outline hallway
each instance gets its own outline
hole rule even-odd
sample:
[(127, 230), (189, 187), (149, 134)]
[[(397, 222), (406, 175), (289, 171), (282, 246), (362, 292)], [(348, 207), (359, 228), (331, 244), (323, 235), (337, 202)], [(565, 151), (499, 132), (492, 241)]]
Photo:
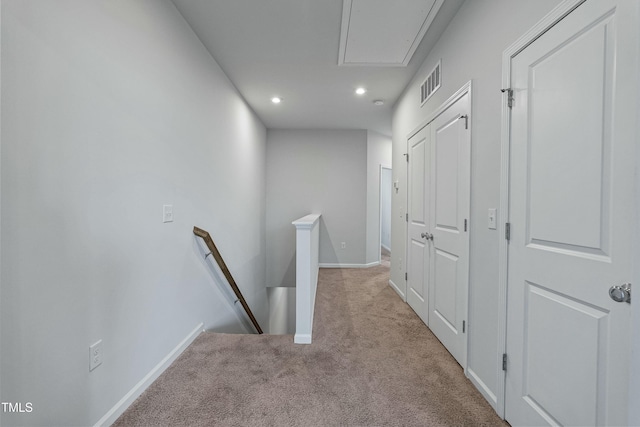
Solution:
[[(389, 2), (362, 0), (231, 0), (1, 0), (0, 271), (0, 397), (5, 405), (0, 425), (112, 425), (157, 378), (161, 378), (126, 414), (122, 424), (324, 424), (425, 425), (499, 424), (502, 417), (514, 425), (640, 425), (640, 311), (625, 298), (618, 303), (610, 296), (640, 281), (640, 176), (640, 0), (406, 0)], [(245, 333), (224, 276), (213, 270), (192, 230), (195, 225), (209, 231), (260, 326), (270, 330), (270, 290), (297, 287), (294, 219), (320, 212), (318, 263), (322, 267), (312, 346), (292, 346), (293, 336), (222, 335)], [(435, 202), (421, 205), (430, 225), (418, 234), (430, 258), (412, 256), (408, 225), (420, 212), (409, 196), (417, 187), (408, 174), (424, 156), (410, 155), (408, 140), (444, 115), (443, 108), (469, 87), (470, 110), (450, 119), (470, 140), (464, 179), (434, 180), (420, 192), (426, 201), (452, 194), (443, 184), (470, 184), (467, 209), (438, 211)], [(455, 277), (468, 279), (468, 291), (456, 292), (455, 329), (465, 331), (466, 358), (457, 365), (430, 331), (446, 342), (433, 322), (428, 330), (405, 302), (420, 278), (409, 267), (432, 264), (425, 289), (440, 298), (436, 285), (455, 275), (453, 265), (466, 265)], [(371, 53), (383, 61), (402, 51), (379, 41), (398, 27), (421, 29), (401, 62), (344, 63), (351, 47), (349, 31), (361, 26)], [(468, 257), (460, 257), (440, 244), (435, 228), (467, 232)], [(438, 166), (457, 151), (432, 139), (427, 152)], [(381, 188), (390, 186), (389, 230), (381, 230)], [(543, 422), (513, 419), (511, 399), (521, 399), (516, 407), (546, 417)], [(535, 41), (553, 40), (539, 52), (563, 52), (555, 61), (539, 60)], [(542, 64), (540, 79), (534, 86), (526, 64)], [(572, 21), (568, 39), (551, 30)], [(391, 256), (378, 267), (381, 245), (392, 249)], [(534, 92), (540, 117), (527, 109)], [(390, 170), (391, 182), (381, 186), (381, 171)], [(369, 16), (363, 6), (385, 7)], [(624, 267), (617, 268), (614, 258), (624, 257)]]
[(393, 425), (414, 426), (505, 425), (464, 375), (461, 368), (415, 314), (387, 284), (389, 269), (382, 266), (366, 269), (320, 269), (313, 345), (294, 345), (291, 335), (233, 335), (204, 332), (181, 356), (116, 422), (115, 426), (178, 425), (245, 425), (312, 426), (345, 425), (388, 426)]

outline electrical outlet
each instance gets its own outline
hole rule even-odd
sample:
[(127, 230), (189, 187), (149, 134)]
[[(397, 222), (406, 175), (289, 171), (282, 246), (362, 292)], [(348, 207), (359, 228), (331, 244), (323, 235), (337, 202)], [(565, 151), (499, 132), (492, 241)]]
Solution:
[(172, 222), (173, 222), (173, 216), (172, 205), (163, 205), (163, 223)]
[(346, 242), (341, 242), (341, 249), (345, 249), (346, 247)]
[(102, 364), (102, 340), (97, 341), (97, 342), (90, 346), (90, 361), (89, 370), (92, 371), (97, 367)]

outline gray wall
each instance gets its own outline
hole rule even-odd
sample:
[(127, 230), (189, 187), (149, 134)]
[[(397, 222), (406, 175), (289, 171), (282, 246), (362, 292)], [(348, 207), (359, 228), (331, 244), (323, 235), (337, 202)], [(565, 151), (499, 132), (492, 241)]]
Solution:
[[(630, 387), (629, 396), (636, 399), (640, 394), (640, 309), (637, 304), (637, 298), (633, 306), (631, 324), (632, 337), (631, 342), (632, 353), (631, 360)], [(640, 173), (636, 172), (636, 222), (634, 253), (636, 259), (640, 259)], [(629, 412), (629, 425), (640, 425), (640, 405), (630, 405)], [(634, 276), (633, 274), (634, 283), (640, 284), (640, 263), (635, 263)], [(636, 171), (640, 166), (640, 145), (636, 145)], [(640, 105), (638, 111), (638, 118), (636, 124), (636, 135), (640, 135)], [(640, 104), (640, 85), (639, 83), (636, 98)], [(640, 61), (640, 46), (638, 46), (638, 53), (635, 60)], [(637, 293), (639, 285), (634, 285)]]
[[(2, 0), (1, 266), (1, 401), (34, 403), (32, 414), (2, 415), (2, 425), (93, 425), (201, 323), (213, 330), (243, 331), (232, 303), (202, 257), (202, 251), (191, 230), (195, 224), (210, 231), (239, 285), (261, 322), (267, 319), (265, 280), (265, 130), (169, 0), (79, 0), (30, 2)], [(88, 346), (103, 339), (103, 365), (89, 373)], [(162, 204), (173, 204), (175, 222), (162, 224)]]
[[(367, 132), (362, 130), (287, 130), (269, 129), (267, 133), (267, 177), (266, 181), (267, 201), (266, 219), (267, 241), (267, 286), (295, 286), (295, 228), (291, 222), (310, 213), (321, 213), (319, 263), (340, 264), (363, 264), (365, 260), (366, 232), (367, 164)], [(343, 250), (340, 242), (345, 242), (346, 246)]]
[(382, 165), (390, 167), (392, 160), (392, 147), (391, 138), (373, 131), (367, 131), (367, 225), (366, 234), (367, 238), (366, 249), (366, 264), (376, 263), (380, 261), (380, 166)]
[(269, 304), (269, 318), (268, 331), (264, 332), (274, 335), (294, 335), (296, 332), (296, 287), (267, 287), (267, 293)]
[[(406, 223), (404, 219), (407, 203), (407, 165), (402, 154), (407, 153), (407, 137), (426, 117), (469, 80), (473, 80), (472, 107), (472, 181), (471, 185), (469, 339), (468, 369), (484, 385), (487, 395), (495, 392), (497, 383), (498, 245), (500, 234), (487, 228), (487, 212), (489, 208), (497, 208), (499, 199), (501, 96), (501, 80), (502, 52), (555, 6), (560, 0), (521, 1), (503, 0), (474, 0), (465, 2), (431, 52), (410, 84), (394, 107), (393, 122), (393, 179), (400, 182), (400, 192), (393, 194), (392, 221), (392, 253), (391, 280), (403, 293), (407, 285), (404, 279), (406, 244)], [(424, 106), (420, 108), (419, 87), (439, 59), (442, 59), (442, 86)]]

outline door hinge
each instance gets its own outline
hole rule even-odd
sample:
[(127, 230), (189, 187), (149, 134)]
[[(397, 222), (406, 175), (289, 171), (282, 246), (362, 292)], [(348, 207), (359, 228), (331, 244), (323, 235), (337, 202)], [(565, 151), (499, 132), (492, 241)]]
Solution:
[(467, 219), (464, 219), (464, 230), (466, 233), (467, 229)]
[(503, 371), (507, 371), (507, 355), (505, 352), (502, 356), (502, 369)]
[(409, 216), (408, 218), (408, 213), (406, 213), (405, 216), (405, 221), (408, 222)]
[(408, 274), (409, 273), (405, 272), (405, 281), (409, 280), (408, 279)]
[(508, 222), (506, 223), (505, 224), (505, 239), (508, 241), (510, 241), (511, 227), (510, 223)]
[(505, 89), (501, 89), (501, 92), (505, 93), (506, 92), (507, 93), (508, 107), (511, 108), (513, 107), (513, 103), (514, 99), (513, 95), (513, 91), (511, 88), (507, 88)]
[(467, 321), (463, 320), (462, 327), (462, 333), (465, 333), (466, 329), (466, 322)]

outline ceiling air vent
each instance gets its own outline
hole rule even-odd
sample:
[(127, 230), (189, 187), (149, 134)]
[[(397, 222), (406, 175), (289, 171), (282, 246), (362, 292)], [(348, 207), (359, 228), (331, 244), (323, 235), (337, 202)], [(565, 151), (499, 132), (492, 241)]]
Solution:
[(430, 73), (426, 79), (421, 86), (421, 106), (440, 88), (441, 84), (441, 61), (439, 61)]

